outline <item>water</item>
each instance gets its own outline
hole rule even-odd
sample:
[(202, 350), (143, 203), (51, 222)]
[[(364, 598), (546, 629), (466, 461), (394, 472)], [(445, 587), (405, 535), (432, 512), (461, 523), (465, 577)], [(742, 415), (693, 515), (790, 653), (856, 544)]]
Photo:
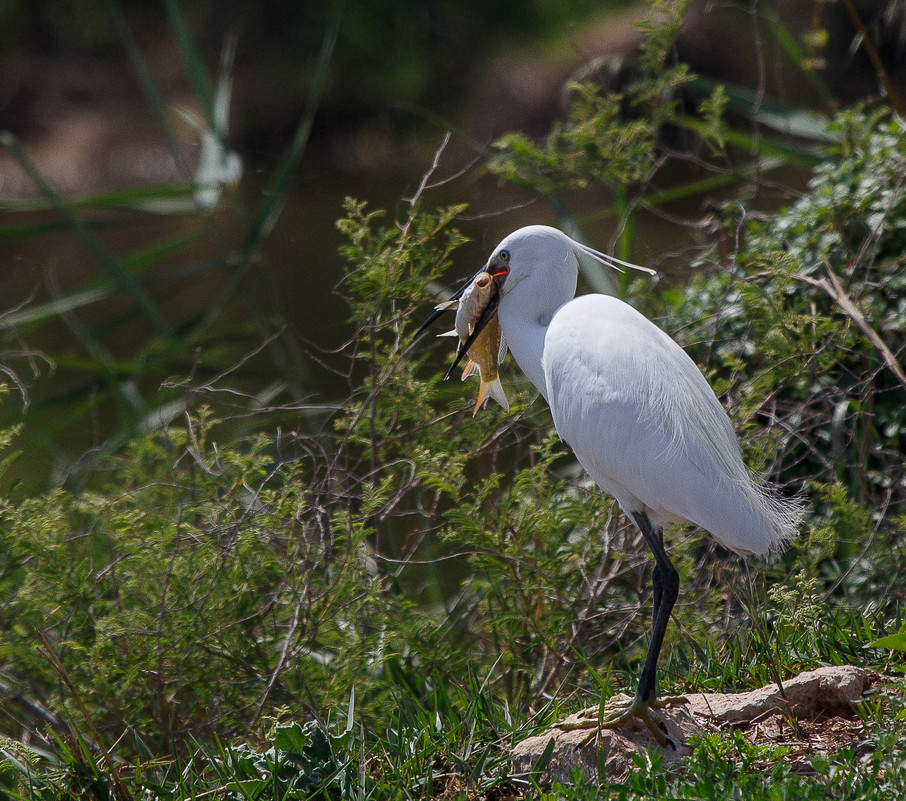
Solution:
[[(34, 377), (28, 360), (8, 357), (4, 362), (26, 383), (31, 401), (23, 469), (33, 483), (49, 473), (58, 481), (78, 455), (101, 446), (110, 435), (143, 414), (140, 398), (151, 399), (162, 383), (190, 379), (200, 386), (237, 364), (260, 346), (268, 331), (278, 331), (284, 318), (288, 326), (274, 343), (230, 376), (236, 387), (253, 394), (277, 382), (286, 381), (296, 398), (311, 403), (337, 403), (349, 393), (348, 364), (340, 348), (352, 333), (347, 306), (334, 290), (346, 267), (337, 252), (343, 240), (335, 225), (347, 195), (368, 201), (370, 208), (386, 208), (385, 224), (404, 218), (410, 206), (403, 199), (416, 191), (444, 133), (428, 131), (407, 171), (353, 173), (319, 165), (316, 153), (305, 159), (276, 225), (247, 269), (241, 288), (208, 328), (184, 342), (179, 337), (209, 313), (235, 273), (231, 262), (242, 247), (250, 221), (263, 198), (269, 174), (249, 168), (240, 186), (214, 214), (164, 215), (119, 209), (79, 212), (107, 251), (126, 262), (156, 243), (186, 239), (168, 257), (152, 258), (153, 266), (142, 274), (141, 284), (176, 334), (175, 345), (147, 347), (156, 332), (123, 291), (76, 308), (41, 327), (27, 326), (20, 331), (23, 343), (54, 361), (53, 371), (41, 357), (32, 360), (41, 373)], [(458, 252), (448, 278), (452, 287), (474, 272), (502, 237), (525, 223), (559, 224), (552, 204), (533, 192), (502, 185), (478, 162), (470, 151), (455, 144), (444, 153), (432, 181), (452, 180), (424, 194), (427, 208), (468, 201), (469, 207), (456, 226), (473, 240)], [(55, 298), (71, 298), (107, 276), (99, 260), (79, 235), (66, 228), (15, 242), (14, 255), (2, 277), (2, 294), (9, 308), (26, 302), (31, 309)], [(641, 209), (633, 217), (633, 260), (659, 268), (665, 280), (650, 287), (656, 293), (688, 272), (688, 260), (708, 235), (693, 225), (703, 200), (693, 209), (683, 200), (655, 213)], [(568, 193), (561, 198), (593, 246), (613, 252), (616, 245), (616, 220), (600, 214), (611, 203), (601, 192)], [(60, 217), (51, 211), (14, 216), (15, 225), (57, 223)], [(111, 395), (102, 362), (125, 388), (120, 397)], [(7, 402), (6, 424), (18, 418), (20, 408), (14, 399)], [(681, 174), (673, 177), (678, 184), (689, 176)]]

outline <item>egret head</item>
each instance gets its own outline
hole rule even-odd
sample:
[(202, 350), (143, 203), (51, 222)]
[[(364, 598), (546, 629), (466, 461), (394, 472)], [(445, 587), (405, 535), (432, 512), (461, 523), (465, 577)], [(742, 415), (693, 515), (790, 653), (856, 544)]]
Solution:
[(654, 270), (625, 262), (595, 250), (571, 238), (557, 229), (542, 225), (532, 225), (517, 230), (509, 235), (497, 246), (484, 269), (493, 275), (504, 273), (505, 281), (501, 280), (501, 297), (505, 297), (524, 281), (531, 282), (533, 292), (560, 305), (574, 296), (578, 271), (578, 259), (582, 256), (587, 256), (606, 266), (622, 271), (622, 266), (654, 274)]
[(497, 290), (489, 295), (488, 303), (448, 374), (452, 373), (460, 357), (465, 353), (487, 324), (500, 309), (546, 326), (558, 308), (574, 297), (578, 279), (578, 256), (585, 255), (617, 270), (628, 267), (654, 274), (653, 270), (628, 263), (594, 250), (576, 241), (557, 229), (543, 225), (531, 225), (519, 229), (505, 237), (493, 251), (487, 263), (417, 330), (416, 337), (447, 308), (452, 308), (481, 273), (490, 274)]
[(506, 237), (494, 250), (484, 270), (493, 276), (499, 287), (500, 301), (507, 308), (518, 309), (521, 316), (547, 324), (555, 310), (575, 296), (578, 274), (577, 243), (558, 230), (547, 226), (534, 225), (519, 229)]

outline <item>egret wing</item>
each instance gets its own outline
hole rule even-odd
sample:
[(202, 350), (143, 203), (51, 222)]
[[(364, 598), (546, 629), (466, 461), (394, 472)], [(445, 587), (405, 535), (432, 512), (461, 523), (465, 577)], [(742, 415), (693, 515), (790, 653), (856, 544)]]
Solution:
[(557, 311), (545, 337), (544, 365), (550, 405), (557, 430), (597, 484), (615, 497), (626, 512), (646, 511), (658, 525), (682, 519), (704, 527), (726, 546), (742, 552), (766, 553), (776, 536), (768, 502), (761, 488), (755, 485), (743, 463), (731, 423), (704, 377), (682, 348), (646, 318), (616, 298), (592, 294), (575, 299)]

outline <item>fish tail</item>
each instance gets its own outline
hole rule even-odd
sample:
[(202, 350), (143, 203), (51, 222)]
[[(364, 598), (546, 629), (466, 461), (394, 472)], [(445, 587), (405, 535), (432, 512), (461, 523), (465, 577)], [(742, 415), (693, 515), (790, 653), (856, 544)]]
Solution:
[(482, 380), (479, 389), (478, 396), (472, 415), (474, 417), (481, 406), (488, 397), (493, 398), (505, 411), (509, 411), (509, 404), (498, 375), (493, 381), (486, 381)]

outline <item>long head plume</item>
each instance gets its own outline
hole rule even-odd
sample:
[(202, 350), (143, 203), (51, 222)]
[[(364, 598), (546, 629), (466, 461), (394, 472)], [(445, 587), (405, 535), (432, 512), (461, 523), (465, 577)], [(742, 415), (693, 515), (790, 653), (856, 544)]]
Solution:
[(596, 250), (563, 234), (573, 245), (578, 251), (602, 264), (620, 272), (624, 272), (623, 267), (644, 272), (650, 275), (657, 275), (657, 272), (653, 269), (628, 262)]

